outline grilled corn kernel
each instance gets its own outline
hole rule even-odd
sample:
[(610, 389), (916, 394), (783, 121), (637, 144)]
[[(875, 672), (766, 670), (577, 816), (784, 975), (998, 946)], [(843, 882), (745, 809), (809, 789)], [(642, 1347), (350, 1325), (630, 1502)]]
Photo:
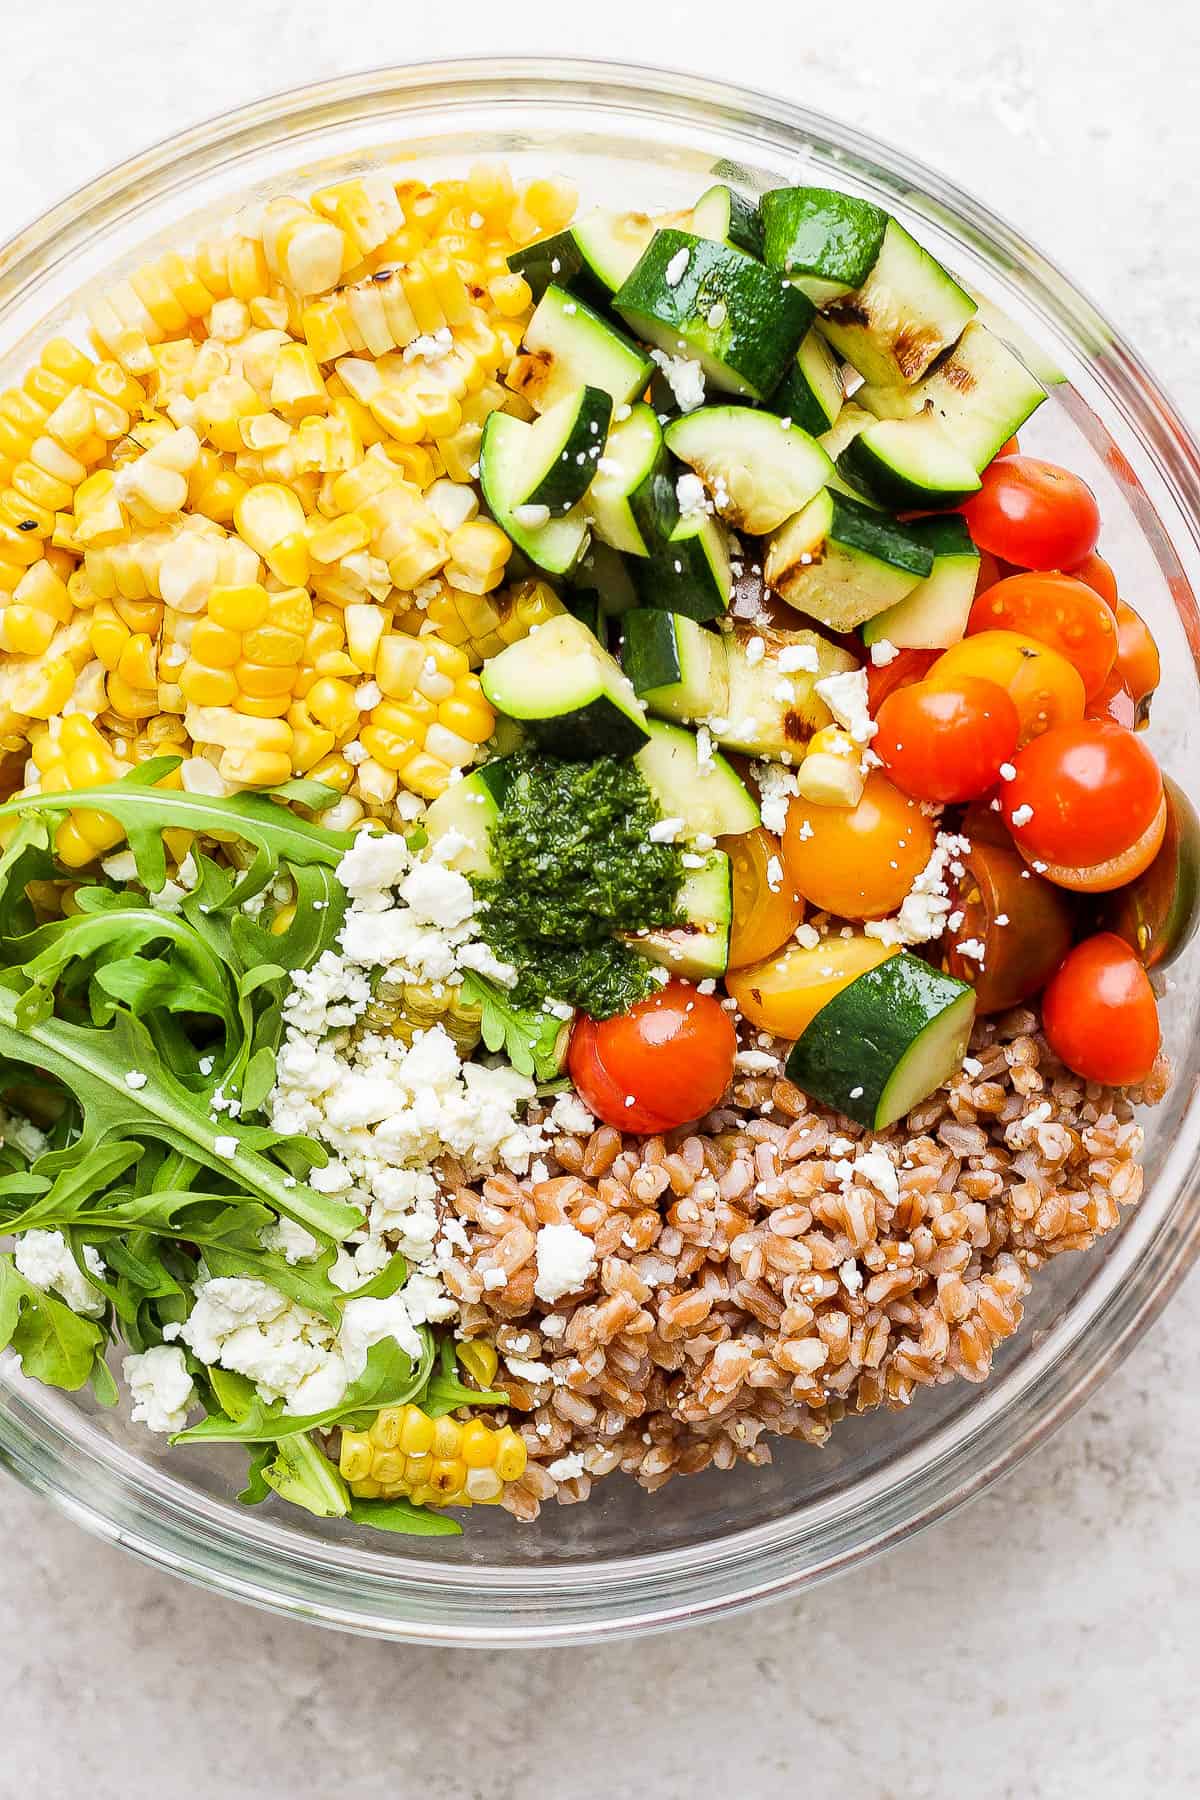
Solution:
[(342, 1431), (339, 1470), (359, 1497), (410, 1497), (418, 1504), (454, 1505), (493, 1504), (501, 1498), (505, 1485), (522, 1477), (528, 1458), (523, 1442), (509, 1426), (498, 1428), (477, 1417), (461, 1422), (449, 1416), (434, 1420), (412, 1403), (380, 1411), (367, 1432)]

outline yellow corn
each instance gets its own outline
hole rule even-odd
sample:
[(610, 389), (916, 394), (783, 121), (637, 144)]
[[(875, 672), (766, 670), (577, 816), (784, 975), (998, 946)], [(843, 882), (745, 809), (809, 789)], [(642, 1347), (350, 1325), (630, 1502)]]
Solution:
[[(94, 724), (79, 712), (55, 722), (58, 728), (41, 727), (31, 736), (31, 751), (42, 791), (65, 791), (98, 786), (119, 779), (133, 765), (117, 758)], [(79, 810), (69, 813), (58, 827), (55, 852), (67, 868), (82, 868), (124, 841), (125, 831), (113, 818), (100, 812)]]
[(505, 1486), (523, 1476), (528, 1456), (523, 1442), (510, 1426), (494, 1427), (478, 1416), (462, 1421), (446, 1416), (435, 1420), (413, 1403), (382, 1409), (366, 1432), (342, 1431), (339, 1461), (340, 1470), (354, 1494), (370, 1498), (407, 1496), (417, 1504), (444, 1506), (494, 1504), (501, 1499)]
[(546, 621), (566, 610), (551, 587), (543, 581), (531, 580), (519, 584), (501, 594), (473, 594), (443, 584), (421, 614), (413, 612), (405, 616), (404, 628), (420, 632), (432, 627), (438, 637), (463, 648), (474, 668)]

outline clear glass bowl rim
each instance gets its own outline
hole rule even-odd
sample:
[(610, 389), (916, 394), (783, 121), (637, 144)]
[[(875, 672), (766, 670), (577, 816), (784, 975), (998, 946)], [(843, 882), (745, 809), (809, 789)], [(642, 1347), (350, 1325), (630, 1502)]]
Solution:
[[(289, 1548), (282, 1533), (268, 1549), (254, 1545), (170, 1481), (148, 1495), (63, 1433), (36, 1427), (0, 1391), (0, 1463), (90, 1531), (203, 1586), (318, 1624), (400, 1640), (463, 1646), (548, 1645), (658, 1630), (763, 1602), (864, 1562), (958, 1507), (1028, 1455), (1074, 1412), (1125, 1356), (1174, 1293), (1200, 1252), (1200, 1178), (1178, 1145), (1155, 1183), (1169, 1191), (1152, 1247), (1105, 1287), (1025, 1361), (1018, 1399), (1000, 1406), (985, 1387), (953, 1442), (894, 1460), (875, 1476), (849, 1515), (821, 1518), (800, 1534), (788, 1518), (729, 1534), (702, 1547), (515, 1572), (496, 1566), (459, 1567), (413, 1558), (389, 1559), (386, 1576), (339, 1557), (321, 1565)], [(271, 96), (175, 135), (86, 184), (19, 232), (0, 251), (0, 294), (22, 291), (102, 229), (136, 213), (149, 194), (160, 200), (240, 156), (333, 123), (377, 115), (402, 122), (406, 109), (490, 100), (602, 110), (607, 102), (664, 121), (714, 122), (779, 150), (818, 143), (890, 185), (903, 184), (905, 205), (967, 235), (1097, 371), (1097, 346), (1103, 346), (1103, 387), (1150, 458), (1188, 545), (1189, 566), (1200, 549), (1200, 451), (1162, 388), (1112, 325), (1051, 261), (1009, 225), (938, 172), (861, 131), (782, 97), (669, 70), (600, 60), (519, 57), (426, 62), (365, 71)]]

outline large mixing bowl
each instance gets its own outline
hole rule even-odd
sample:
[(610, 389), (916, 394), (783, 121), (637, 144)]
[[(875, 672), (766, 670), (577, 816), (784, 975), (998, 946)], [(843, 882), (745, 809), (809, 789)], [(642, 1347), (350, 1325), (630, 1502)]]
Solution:
[[(1200, 1247), (1196, 1007), (1200, 952), (1173, 969), (1164, 1023), (1177, 1074), (1168, 1100), (1147, 1118), (1147, 1196), (1119, 1231), (1087, 1255), (1062, 1257), (1036, 1279), (1025, 1322), (983, 1389), (957, 1382), (920, 1394), (910, 1411), (846, 1422), (824, 1452), (782, 1443), (771, 1465), (679, 1481), (653, 1497), (614, 1477), (585, 1506), (547, 1509), (531, 1528), (493, 1509), (475, 1510), (461, 1539), (391, 1539), (277, 1507), (245, 1512), (235, 1501), (245, 1454), (168, 1448), (124, 1417), (0, 1371), (0, 1460), (88, 1528), (180, 1575), (286, 1613), (384, 1637), (467, 1644), (564, 1642), (663, 1627), (794, 1591), (875, 1554), (966, 1500), (1032, 1450), (1116, 1366), (1175, 1289)], [(381, 164), (427, 178), (461, 173), (477, 158), (505, 158), (519, 175), (556, 170), (574, 179), (586, 201), (654, 209), (688, 204), (717, 176), (753, 191), (800, 178), (856, 190), (895, 212), (943, 261), (1037, 336), (1067, 376), (1022, 438), (1085, 476), (1102, 503), (1105, 547), (1127, 595), (1151, 616), (1167, 675), (1155, 709), (1155, 746), (1180, 780), (1196, 779), (1200, 454), (1157, 384), (1102, 316), (1037, 249), (940, 176), (857, 132), (790, 102), (685, 76), (598, 63), (478, 62), (377, 71), (274, 98), (179, 136), (93, 182), (21, 234), (0, 260), (0, 380), (12, 382), (45, 336), (71, 322), (79, 287), (133, 266), (158, 245), (199, 235), (244, 203)]]

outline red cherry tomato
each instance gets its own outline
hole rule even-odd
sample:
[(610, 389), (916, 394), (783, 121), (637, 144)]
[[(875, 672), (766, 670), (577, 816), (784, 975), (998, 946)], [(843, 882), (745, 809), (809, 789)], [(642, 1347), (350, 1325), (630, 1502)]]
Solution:
[(994, 586), (1011, 572), (1009, 568), (989, 552), (981, 551), (975, 591), (977, 596)]
[(965, 676), (936, 687), (925, 682), (900, 689), (886, 699), (877, 715), (878, 731), (872, 745), (894, 783), (912, 798), (950, 805), (976, 798), (995, 787), (1001, 766), (1015, 754), (1020, 727), (1016, 706), (1007, 691), (996, 683), (979, 677)]
[(1088, 701), (1085, 716), (1091, 718), (1108, 718), (1126, 729), (1131, 731), (1139, 728), (1138, 706), (1115, 666), (1105, 683)]
[(997, 457), (1007, 457), (1019, 454), (1019, 438), (1014, 434), (1001, 447), (997, 453)]
[(867, 661), (868, 708), (873, 718), (884, 700), (893, 692), (912, 683), (921, 681), (941, 654), (939, 650), (901, 649), (890, 662), (879, 666)]
[(1092, 587), (1114, 610), (1119, 598), (1116, 577), (1111, 567), (1105, 559), (1095, 552), (1091, 552), (1080, 563), (1064, 572)]
[(960, 507), (976, 545), (1024, 569), (1055, 570), (1075, 566), (1093, 551), (1100, 529), (1099, 511), (1093, 493), (1079, 477), (1056, 465), (1026, 456), (996, 458), (983, 472), (981, 489)]
[(1068, 1067), (1088, 1080), (1117, 1086), (1138, 1084), (1148, 1076), (1158, 1054), (1161, 1037), (1155, 994), (1140, 960), (1122, 940), (1107, 931), (1087, 939), (1070, 951), (1046, 988), (1042, 1004), (1043, 1028), (1054, 1051)]
[(1143, 710), (1161, 680), (1161, 665), (1157, 645), (1145, 620), (1127, 603), (1119, 601), (1116, 607), (1118, 646), (1115, 670), (1129, 690), (1138, 708)]
[(1059, 726), (1030, 741), (1013, 759), (1017, 774), (1004, 790), (1004, 813), (1018, 847), (1029, 858), (1080, 869), (1119, 857), (1150, 830), (1162, 805), (1162, 777), (1155, 759), (1140, 738), (1109, 720), (1087, 720)]
[(1100, 689), (1109, 675), (1117, 655), (1117, 623), (1111, 608), (1086, 582), (1054, 572), (1017, 574), (1000, 581), (974, 600), (967, 626), (967, 635), (998, 629), (1019, 632), (1057, 650), (1079, 671), (1088, 697)]
[(737, 1040), (731, 1020), (717, 1000), (682, 981), (672, 980), (656, 993), (632, 1007), (628, 1013), (598, 1022), (582, 1016), (573, 1028), (568, 1061), (570, 1076), (584, 1101), (598, 1117), (617, 1128), (646, 1135), (660, 1133), (703, 1116), (721, 1099), (732, 1077)]

